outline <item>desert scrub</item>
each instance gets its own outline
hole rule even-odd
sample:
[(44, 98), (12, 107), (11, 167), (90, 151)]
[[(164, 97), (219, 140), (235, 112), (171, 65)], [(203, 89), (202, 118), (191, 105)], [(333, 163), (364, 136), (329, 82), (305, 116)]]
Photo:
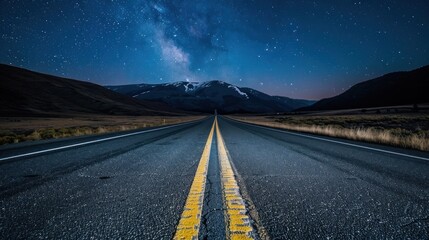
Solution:
[(276, 117), (233, 117), (239, 120), (243, 120), (247, 122), (273, 127), (282, 128), (290, 130), (310, 133), (361, 141), (383, 144), (426, 151), (429, 151), (429, 114), (411, 114), (409, 115), (356, 115), (334, 116), (298, 116)]
[(170, 124), (174, 124), (201, 119), (206, 116), (203, 115), (197, 116), (115, 116), (81, 115), (83, 116), (53, 118), (37, 117), (0, 117), (0, 144), (7, 144), (28, 141), (34, 141), (43, 139), (60, 138), (93, 134), (99, 134), (133, 130)]
[(96, 134), (134, 130), (149, 127), (153, 127), (163, 125), (163, 122), (159, 121), (159, 122), (146, 123), (142, 124), (118, 125), (106, 126), (94, 127), (86, 126), (80, 127), (58, 128), (59, 129), (51, 128), (40, 128), (28, 133), (16, 133), (9, 130), (0, 132), (0, 145), (4, 144), (17, 143), (27, 141), (33, 141), (47, 139), (53, 139), (77, 136)]
[(76, 136), (80, 136), (94, 134), (99, 134), (112, 132), (125, 131), (151, 126), (155, 126), (155, 124), (144, 124), (140, 125), (129, 125), (111, 126), (93, 127), (85, 126), (81, 127), (59, 128), (58, 129), (52, 128), (45, 128), (37, 129), (31, 132), (27, 133), (17, 133), (9, 130), (5, 131), (0, 131), (0, 145), (3, 144), (17, 143), (27, 141), (33, 141), (47, 139), (53, 139), (69, 137)]

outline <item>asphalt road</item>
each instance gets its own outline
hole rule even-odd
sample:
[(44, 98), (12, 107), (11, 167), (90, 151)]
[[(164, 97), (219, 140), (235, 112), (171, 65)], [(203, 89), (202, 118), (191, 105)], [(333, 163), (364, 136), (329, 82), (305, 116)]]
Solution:
[[(131, 132), (127, 135), (115, 134), (21, 144), (0, 147), (0, 239), (107, 239), (169, 239), (173, 237), (190, 193), (190, 189), (213, 124), (214, 116), (204, 120), (170, 127), (139, 132)], [(246, 208), (246, 214), (252, 218), (250, 224), (255, 233), (248, 237), (279, 239), (316, 239), (320, 238), (357, 239), (429, 239), (429, 154), (420, 152), (304, 134), (298, 134), (241, 123), (218, 116), (218, 123)], [(224, 198), (226, 188), (219, 160), (218, 135), (214, 133), (209, 156), (208, 171), (204, 173), (207, 180), (203, 193), (204, 197), (198, 235), (202, 239), (223, 239), (230, 236)]]
[[(295, 135), (220, 119), (220, 127), (233, 162), (257, 210), (260, 220), (272, 239), (408, 239), (429, 239), (429, 160), (411, 158), (390, 153), (375, 151), (378, 149), (429, 158), (427, 154), (341, 140), (341, 142), (375, 148), (369, 149)], [(329, 140), (335, 139), (322, 137)]]
[[(34, 239), (38, 238), (61, 239), (103, 239), (107, 238), (118, 239), (118, 237), (148, 239), (172, 238), (181, 212), (212, 122), (214, 118), (210, 120), (141, 134), (47, 153), (29, 157), (10, 160), (0, 163), (0, 239)], [(10, 156), (9, 151), (18, 154), (62, 146), (61, 142), (50, 143), (0, 151), (3, 157)], [(87, 138), (82, 138), (76, 142), (86, 142)], [(73, 142), (66, 142), (66, 145), (77, 144)]]

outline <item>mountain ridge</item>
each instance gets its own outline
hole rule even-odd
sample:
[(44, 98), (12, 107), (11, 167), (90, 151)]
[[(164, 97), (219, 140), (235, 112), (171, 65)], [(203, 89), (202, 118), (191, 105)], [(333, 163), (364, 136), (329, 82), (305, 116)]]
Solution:
[(298, 108), (312, 104), (314, 101), (295, 99), (279, 96), (271, 96), (267, 94), (248, 87), (241, 87), (219, 80), (213, 80), (202, 82), (191, 82), (181, 81), (169, 83), (151, 84), (144, 83), (140, 84), (134, 84), (110, 86), (105, 87), (109, 89), (138, 99), (145, 100), (160, 101), (179, 109), (189, 111), (212, 112), (216, 109), (220, 113), (265, 113), (288, 112)]

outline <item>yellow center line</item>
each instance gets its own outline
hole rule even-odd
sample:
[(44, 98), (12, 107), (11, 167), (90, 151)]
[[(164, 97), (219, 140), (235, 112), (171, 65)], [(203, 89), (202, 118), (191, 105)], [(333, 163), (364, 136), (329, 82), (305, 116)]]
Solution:
[(211, 129), (206, 143), (192, 184), (185, 204), (183, 212), (175, 233), (174, 239), (198, 239), (198, 237), (201, 219), (203, 205), (207, 174), (211, 148), (214, 132), (215, 123), (214, 121)]
[(222, 188), (224, 200), (224, 204), (226, 208), (226, 234), (229, 239), (254, 239), (254, 233), (247, 212), (245, 204), (240, 192), (227, 152), (224, 140), (223, 139), (218, 125), (217, 118), (215, 118), (218, 152), (218, 156), (221, 168), (221, 174)]

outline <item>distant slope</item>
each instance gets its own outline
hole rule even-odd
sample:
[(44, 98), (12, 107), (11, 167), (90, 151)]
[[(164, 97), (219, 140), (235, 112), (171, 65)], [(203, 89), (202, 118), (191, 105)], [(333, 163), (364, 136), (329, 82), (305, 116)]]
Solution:
[(299, 111), (309, 111), (332, 110), (362, 108), (377, 107), (403, 105), (411, 104), (428, 103), (429, 101), (429, 65), (415, 70), (407, 72), (398, 72), (392, 73), (367, 81), (359, 83), (355, 85), (345, 92), (335, 97), (323, 99), (310, 106), (299, 109)]
[(221, 81), (211, 81), (207, 82), (179, 82), (163, 84), (143, 84), (115, 86), (107, 86), (107, 88), (138, 99), (160, 101), (176, 108), (189, 111), (212, 112), (217, 109), (219, 113), (266, 113), (285, 112), (293, 110), (297, 108), (307, 106), (313, 103), (312, 101), (291, 99), (285, 97), (271, 96), (250, 88), (241, 88), (231, 84)]
[(169, 114), (170, 109), (164, 104), (149, 102), (144, 102), (122, 95), (98, 85), (91, 83), (52, 76), (2, 64), (0, 64), (0, 116), (48, 116), (82, 114), (137, 115), (160, 115)]

